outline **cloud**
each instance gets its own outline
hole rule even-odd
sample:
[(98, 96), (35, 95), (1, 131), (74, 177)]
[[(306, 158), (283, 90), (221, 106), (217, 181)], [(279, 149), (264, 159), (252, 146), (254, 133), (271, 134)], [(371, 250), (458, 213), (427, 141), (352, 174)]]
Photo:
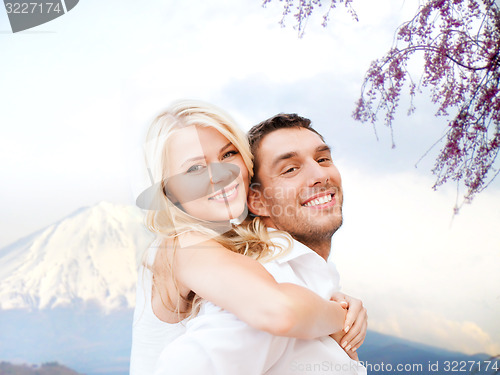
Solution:
[(500, 220), (500, 191), (496, 188), (483, 192), (472, 205), (463, 207), (458, 217), (451, 216), (457, 192), (446, 186), (436, 192), (431, 190), (432, 178), (411, 172), (378, 174), (359, 166), (347, 162), (339, 167), (343, 176), (345, 193), (344, 210), (344, 227), (334, 236), (333, 257), (341, 273), (344, 289), (366, 301), (372, 327), (387, 333), (430, 344), (474, 352), (485, 351), (494, 355), (500, 344), (500, 329), (497, 318), (500, 314), (500, 295), (497, 287), (500, 283), (500, 276), (496, 270), (500, 253), (498, 227)]
[(431, 310), (410, 308), (403, 306), (395, 306), (392, 302), (390, 307), (386, 306), (387, 310), (385, 312), (379, 311), (370, 314), (370, 328), (377, 331), (434, 346), (441, 347), (451, 351), (457, 351), (470, 354), (485, 353), (497, 356), (500, 352), (500, 346), (499, 341), (495, 340), (476, 323), (471, 321), (457, 321), (449, 319)]

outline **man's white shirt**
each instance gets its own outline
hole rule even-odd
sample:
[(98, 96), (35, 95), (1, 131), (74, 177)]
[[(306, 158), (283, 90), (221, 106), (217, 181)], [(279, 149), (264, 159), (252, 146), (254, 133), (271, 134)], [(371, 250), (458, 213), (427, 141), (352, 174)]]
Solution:
[[(193, 374), (216, 375), (267, 375), (344, 374), (357, 375), (366, 374), (366, 369), (358, 362), (350, 359), (338, 343), (328, 336), (312, 340), (306, 340), (276, 336), (253, 328), (230, 313), (209, 302), (205, 302), (198, 316), (188, 321), (186, 333), (175, 340), (163, 350), (157, 363), (154, 375), (189, 375)], [(339, 275), (334, 264), (326, 261), (311, 249), (290, 237), (292, 244), (291, 250), (263, 265), (279, 283), (287, 282), (301, 285), (315, 292), (325, 299), (329, 299), (334, 292), (339, 290)], [(272, 239), (274, 243), (286, 246), (288, 241), (279, 237)]]

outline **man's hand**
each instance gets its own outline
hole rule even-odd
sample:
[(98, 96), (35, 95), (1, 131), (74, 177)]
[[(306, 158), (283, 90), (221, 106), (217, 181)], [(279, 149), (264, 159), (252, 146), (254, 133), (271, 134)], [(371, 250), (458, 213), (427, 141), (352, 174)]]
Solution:
[(341, 331), (331, 336), (335, 339), (351, 358), (357, 360), (357, 355), (356, 351), (364, 341), (367, 330), (367, 311), (361, 300), (351, 297), (340, 292), (332, 294), (331, 300), (338, 302), (342, 305), (346, 305), (347, 313), (343, 331)]

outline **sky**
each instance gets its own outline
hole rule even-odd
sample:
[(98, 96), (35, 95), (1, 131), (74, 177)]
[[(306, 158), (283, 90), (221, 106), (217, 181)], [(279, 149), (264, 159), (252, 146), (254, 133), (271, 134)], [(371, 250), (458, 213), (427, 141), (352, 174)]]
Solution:
[(278, 112), (295, 112), (310, 119), (332, 147), (334, 159), (342, 175), (345, 194), (344, 225), (334, 237), (332, 257), (341, 272), (343, 290), (362, 299), (368, 309), (370, 328), (387, 334), (468, 353), (500, 354), (500, 276), (497, 271), (500, 258), (500, 184), (498, 180), (456, 216), (452, 215), (457, 196), (456, 186), (448, 184), (433, 192), (434, 177), (430, 173), (438, 149), (434, 149), (415, 167), (418, 160), (446, 130), (446, 119), (433, 117), (436, 110), (425, 93), (416, 100), (417, 113), (407, 118), (404, 98), (394, 126), (395, 149), (391, 148), (390, 131), (381, 124), (377, 126), (378, 141), (371, 125), (356, 123), (351, 117), (369, 62), (382, 55), (392, 44), (394, 29), (415, 12), (418, 0), (386, 0), (383, 7), (371, 0), (353, 0), (360, 21), (356, 23), (341, 6), (332, 13), (328, 27), (321, 27), (321, 13), (309, 20), (304, 37), (298, 38), (292, 17), (286, 19), (284, 28), (279, 25), (282, 5), (275, 0), (264, 9), (260, 0), (167, 1), (81, 0), (73, 10), (51, 22), (23, 32), (12, 34), (6, 13), (0, 8), (0, 176), (0, 248), (56, 221), (79, 208), (105, 201), (132, 205), (143, 186), (140, 151), (150, 120), (171, 102), (181, 98), (203, 99), (227, 110), (245, 130)]

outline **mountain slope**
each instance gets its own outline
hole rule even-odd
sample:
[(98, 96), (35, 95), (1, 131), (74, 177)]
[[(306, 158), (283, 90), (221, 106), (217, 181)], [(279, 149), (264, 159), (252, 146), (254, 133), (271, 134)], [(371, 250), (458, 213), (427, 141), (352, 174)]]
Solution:
[(21, 365), (17, 365), (6, 362), (0, 362), (0, 375), (4, 374), (9, 375), (78, 375), (78, 373), (70, 369), (55, 362), (45, 363), (40, 366), (33, 365), (29, 366), (25, 364)]
[(368, 331), (365, 341), (358, 351), (360, 359), (365, 365), (369, 374), (399, 373), (421, 375), (446, 374), (453, 374), (459, 372), (467, 374), (477, 373), (486, 374), (493, 374), (500, 366), (500, 358), (492, 359), (489, 355), (482, 353), (471, 355), (432, 346), (403, 339), (373, 331)]
[(99, 304), (106, 310), (134, 306), (135, 288), (138, 261), (153, 238), (144, 228), (142, 212), (137, 207), (116, 205), (104, 201), (92, 207), (79, 209), (71, 215), (48, 227), (16, 242), (0, 251), (0, 309), (26, 308), (33, 309), (51, 308), (90, 302)]

